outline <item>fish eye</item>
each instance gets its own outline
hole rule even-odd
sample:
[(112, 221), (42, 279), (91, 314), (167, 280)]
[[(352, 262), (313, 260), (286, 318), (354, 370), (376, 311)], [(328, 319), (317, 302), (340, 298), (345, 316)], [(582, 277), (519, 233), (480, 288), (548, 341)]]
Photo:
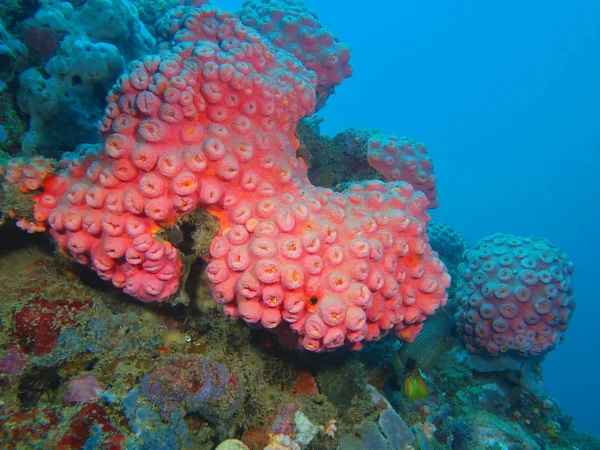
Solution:
[(316, 296), (314, 296), (309, 299), (309, 303), (311, 306), (315, 306), (318, 302), (318, 300)]

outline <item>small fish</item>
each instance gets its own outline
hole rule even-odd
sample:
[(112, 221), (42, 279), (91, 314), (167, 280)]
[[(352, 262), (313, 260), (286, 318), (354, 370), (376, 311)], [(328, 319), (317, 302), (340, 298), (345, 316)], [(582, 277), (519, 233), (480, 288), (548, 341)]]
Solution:
[(405, 376), (403, 391), (407, 398), (412, 401), (427, 397), (428, 393), (421, 370), (433, 367), (440, 356), (448, 351), (452, 346), (454, 338), (456, 327), (453, 321), (445, 312), (441, 310), (425, 321), (423, 328), (412, 343), (405, 343), (394, 356), (394, 365), (400, 374), (404, 368)]

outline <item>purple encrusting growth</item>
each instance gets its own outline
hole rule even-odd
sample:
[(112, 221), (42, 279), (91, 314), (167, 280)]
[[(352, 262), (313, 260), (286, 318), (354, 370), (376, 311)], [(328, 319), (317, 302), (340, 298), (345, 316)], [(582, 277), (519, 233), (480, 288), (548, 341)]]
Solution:
[(20, 373), (25, 367), (27, 363), (27, 356), (22, 353), (15, 347), (11, 346), (6, 354), (0, 358), (0, 375), (14, 375)]
[(104, 392), (104, 388), (94, 375), (88, 374), (72, 379), (69, 383), (68, 388), (62, 400), (66, 403), (87, 403), (92, 401), (98, 397), (100, 393)]
[(298, 409), (297, 403), (293, 402), (289, 402), (284, 404), (280, 404), (277, 409), (277, 413), (271, 427), (271, 431), (275, 434), (289, 434), (293, 433), (293, 421), (295, 413)]
[(155, 368), (153, 372), (145, 377), (142, 382), (142, 389), (145, 395), (153, 402), (158, 404), (163, 418), (170, 421), (177, 419), (188, 413), (197, 413), (207, 420), (221, 420), (229, 418), (237, 411), (241, 402), (242, 392), (238, 376), (230, 371), (220, 363), (201, 356), (173, 356), (165, 360)]

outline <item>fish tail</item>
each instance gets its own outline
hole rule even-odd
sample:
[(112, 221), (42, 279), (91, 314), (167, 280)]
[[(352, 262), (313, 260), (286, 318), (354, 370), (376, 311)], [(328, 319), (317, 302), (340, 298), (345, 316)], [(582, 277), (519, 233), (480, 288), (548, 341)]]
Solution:
[(414, 401), (422, 399), (428, 397), (428, 391), (420, 370), (418, 369), (407, 373), (405, 378), (404, 385), (404, 393), (409, 401)]
[(393, 356), (392, 361), (393, 366), (399, 376), (403, 371), (403, 365), (400, 359), (398, 352), (394, 352)]

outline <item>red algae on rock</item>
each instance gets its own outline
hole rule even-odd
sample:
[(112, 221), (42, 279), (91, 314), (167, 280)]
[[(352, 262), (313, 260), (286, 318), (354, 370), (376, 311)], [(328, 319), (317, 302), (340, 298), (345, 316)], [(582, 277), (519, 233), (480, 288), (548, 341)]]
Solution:
[(62, 327), (77, 326), (76, 316), (81, 310), (91, 307), (92, 302), (88, 300), (70, 302), (63, 300), (52, 302), (43, 298), (34, 298), (25, 304), (23, 308), (15, 314), (14, 335), (23, 353), (38, 356), (49, 354), (56, 346)]

